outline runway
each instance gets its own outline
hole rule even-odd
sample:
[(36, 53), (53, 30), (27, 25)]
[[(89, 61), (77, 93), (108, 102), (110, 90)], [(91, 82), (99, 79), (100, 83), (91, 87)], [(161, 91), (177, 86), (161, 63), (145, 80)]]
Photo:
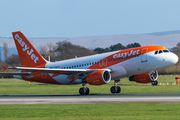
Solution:
[(155, 93), (137, 94), (126, 94), (120, 93), (122, 94), (91, 94), (82, 96), (78, 94), (41, 94), (35, 95), (31, 94), (25, 95), (0, 95), (0, 104), (75, 104), (102, 103), (123, 103), (142, 102), (148, 102), (167, 103), (180, 103), (180, 93)]

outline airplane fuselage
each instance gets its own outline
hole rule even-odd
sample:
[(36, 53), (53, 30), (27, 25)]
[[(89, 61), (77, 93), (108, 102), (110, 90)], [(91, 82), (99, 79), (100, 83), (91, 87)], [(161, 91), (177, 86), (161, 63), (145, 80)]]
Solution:
[[(177, 62), (177, 58), (175, 54), (171, 52), (169, 52), (166, 48), (159, 46), (143, 46), (145, 47), (141, 47), (123, 50), (94, 55), (76, 58), (61, 61), (55, 62), (49, 62), (48, 61), (44, 68), (57, 69), (65, 69), (63, 70), (70, 69), (108, 69), (112, 70), (111, 74), (111, 78), (112, 80), (116, 79), (120, 79), (126, 77), (130, 77), (130, 76), (139, 74), (146, 73), (153, 70), (160, 70), (168, 67)], [(51, 78), (58, 82), (56, 83), (55, 84), (61, 84), (65, 85), (72, 84), (80, 84), (82, 83), (81, 79), (85, 76), (80, 77), (79, 75), (80, 73), (76, 74), (75, 72), (70, 78), (69, 75), (63, 74), (58, 75), (53, 77), (53, 73), (47, 74), (49, 73), (39, 73), (40, 76), (38, 77), (39, 81), (41, 78), (42, 80), (38, 82), (45, 82), (46, 84), (48, 77), (46, 76), (51, 76)], [(14, 77), (29, 80), (30, 77), (32, 81), (37, 81), (37, 77), (31, 76), (27, 77), (27, 79), (20, 76), (16, 76)], [(160, 49), (163, 53), (158, 53)], [(155, 52), (158, 51), (157, 55)], [(163, 52), (164, 49), (165, 52)], [(54, 81), (52, 83), (53, 85)], [(50, 83), (52, 82), (47, 82)]]

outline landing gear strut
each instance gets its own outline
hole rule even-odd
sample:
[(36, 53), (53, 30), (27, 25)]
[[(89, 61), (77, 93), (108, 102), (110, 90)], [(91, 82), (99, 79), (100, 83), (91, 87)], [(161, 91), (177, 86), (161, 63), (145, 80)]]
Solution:
[(85, 87), (85, 86), (84, 82), (82, 85), (83, 87), (79, 89), (80, 96), (81, 95), (88, 95), (90, 91), (88, 87)]
[(112, 94), (119, 93), (121, 92), (121, 88), (118, 86), (117, 85), (118, 82), (120, 82), (120, 80), (115, 80), (114, 82), (114, 86), (112, 86), (110, 90)]

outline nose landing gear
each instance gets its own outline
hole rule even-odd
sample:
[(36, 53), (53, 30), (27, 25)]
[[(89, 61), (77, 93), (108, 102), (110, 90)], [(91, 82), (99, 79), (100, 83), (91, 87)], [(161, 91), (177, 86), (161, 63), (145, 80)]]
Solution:
[(156, 80), (157, 81), (152, 81), (151, 83), (154, 87), (154, 85), (158, 85), (158, 81)]

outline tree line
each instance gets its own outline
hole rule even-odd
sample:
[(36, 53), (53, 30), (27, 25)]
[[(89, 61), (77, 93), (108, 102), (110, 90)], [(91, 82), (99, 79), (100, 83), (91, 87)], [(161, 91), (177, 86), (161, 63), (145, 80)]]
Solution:
[[(50, 56), (50, 61), (52, 62), (69, 59), (77, 57), (81, 57), (90, 55), (102, 53), (119, 50), (136, 47), (140, 47), (141, 45), (138, 43), (132, 43), (125, 46), (124, 46), (120, 43), (116, 44), (106, 48), (101, 48), (99, 47), (92, 50), (78, 45), (72, 44), (71, 42), (65, 41), (60, 41), (55, 44), (54, 44), (51, 42), (46, 45), (41, 45), (39, 51), (42, 56), (47, 60), (48, 60), (48, 56)], [(7, 43), (4, 43), (4, 51), (5, 59), (4, 64), (6, 64), (8, 66), (21, 66), (21, 63), (18, 55), (17, 54), (9, 55), (8, 47)], [(0, 65), (0, 70), (2, 70), (2, 68)], [(1, 60), (2, 64), (4, 63)]]
[[(138, 43), (132, 43), (125, 46), (120, 43), (113, 45), (110, 46), (106, 48), (102, 48), (98, 47), (92, 50), (78, 45), (73, 44), (67, 41), (61, 41), (54, 44), (51, 42), (46, 45), (42, 46), (40, 46), (40, 50), (39, 51), (42, 56), (46, 59), (48, 60), (48, 56), (50, 56), (51, 62), (53, 62), (62, 60), (69, 59), (77, 57), (81, 57), (90, 55), (97, 54), (114, 51), (121, 50), (129, 48), (139, 47), (142, 46)], [(21, 63), (18, 55), (14, 54), (13, 55), (9, 55), (8, 51), (7, 47), (8, 48), (7, 44), (5, 42), (4, 47), (5, 60), (4, 62), (0, 61), (1, 65), (11, 66), (21, 66)], [(175, 65), (165, 69), (158, 71), (160, 75), (161, 74), (180, 74), (180, 61), (177, 61), (179, 62)], [(171, 51), (178, 55), (179, 58), (180, 56), (180, 41), (176, 46), (171, 49)], [(3, 70), (2, 66), (0, 66), (0, 70), (3, 71)]]

